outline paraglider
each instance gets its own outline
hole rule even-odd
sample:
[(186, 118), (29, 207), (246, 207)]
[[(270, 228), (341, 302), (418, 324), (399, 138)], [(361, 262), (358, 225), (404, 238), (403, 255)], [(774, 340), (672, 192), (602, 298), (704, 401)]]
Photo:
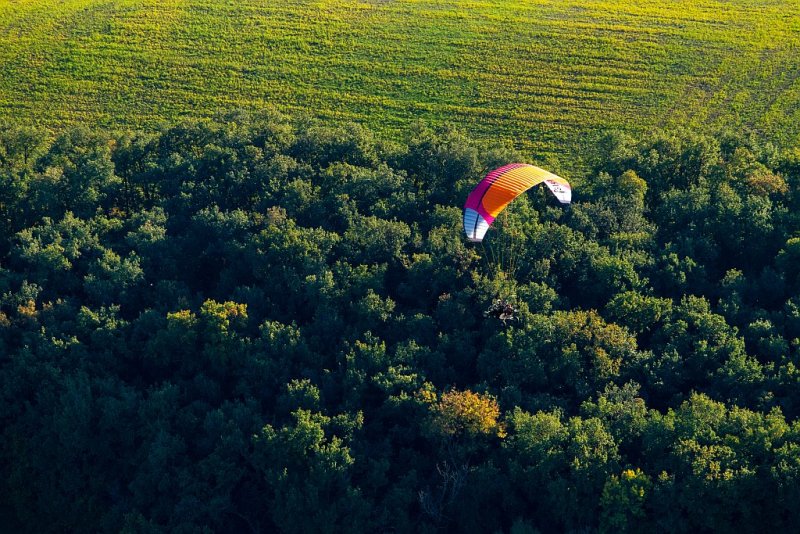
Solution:
[(532, 165), (521, 163), (512, 163), (489, 172), (473, 190), (468, 197), (464, 207), (463, 220), (464, 230), (468, 239), (472, 242), (481, 242), (490, 226), (502, 210), (513, 200), (528, 189), (543, 182), (558, 200), (563, 204), (569, 204), (571, 200), (571, 187), (567, 180), (540, 168)]
[(494, 317), (502, 321), (505, 326), (507, 321), (514, 321), (518, 319), (517, 315), (519, 312), (518, 308), (508, 301), (503, 299), (495, 299), (489, 307), (484, 313), (484, 317)]

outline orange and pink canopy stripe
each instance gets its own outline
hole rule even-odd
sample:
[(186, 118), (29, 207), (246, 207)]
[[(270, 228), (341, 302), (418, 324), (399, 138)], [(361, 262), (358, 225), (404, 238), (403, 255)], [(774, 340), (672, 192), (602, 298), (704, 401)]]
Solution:
[(484, 178), (468, 196), (464, 209), (463, 219), (464, 229), (468, 239), (473, 242), (481, 242), (488, 228), (503, 209), (515, 198), (530, 188), (543, 182), (562, 204), (569, 204), (571, 200), (571, 188), (568, 182), (554, 174), (532, 165), (520, 163), (512, 163), (491, 171)]

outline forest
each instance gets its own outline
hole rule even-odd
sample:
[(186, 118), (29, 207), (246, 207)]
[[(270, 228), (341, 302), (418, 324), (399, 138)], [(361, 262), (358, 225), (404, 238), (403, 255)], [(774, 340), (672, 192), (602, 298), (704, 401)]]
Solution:
[[(533, 189), (510, 206), (479, 245), (466, 242), (460, 223), (465, 196), (489, 169), (527, 158), (508, 146), (475, 139), (451, 126), (417, 124), (393, 142), (356, 123), (324, 123), (267, 110), (164, 125), (148, 134), (72, 126), (53, 135), (12, 121), (0, 126), (0, 530), (7, 532), (429, 532), (790, 532), (800, 528), (800, 148), (779, 148), (754, 133), (668, 130), (638, 136), (608, 131), (593, 147), (585, 176), (571, 176), (575, 202), (566, 210), (543, 190)], [(514, 304), (514, 318), (501, 321), (490, 312), (499, 301)]]

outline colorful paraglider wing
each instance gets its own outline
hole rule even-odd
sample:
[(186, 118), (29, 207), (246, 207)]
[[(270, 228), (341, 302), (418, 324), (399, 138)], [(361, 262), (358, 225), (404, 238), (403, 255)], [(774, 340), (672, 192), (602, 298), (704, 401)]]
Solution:
[(473, 242), (481, 242), (490, 224), (486, 218), (475, 210), (470, 208), (464, 208), (463, 222), (465, 231), (469, 240)]
[(545, 179), (544, 182), (560, 203), (565, 204), (571, 204), (571, 185), (564, 179), (554, 175), (551, 175), (554, 177)]
[(464, 208), (463, 221), (465, 233), (470, 241), (477, 242), (482, 241), (489, 227), (502, 210), (515, 198), (531, 187), (545, 181), (547, 186), (561, 203), (569, 203), (571, 199), (571, 189), (567, 181), (549, 172), (534, 166), (526, 164), (514, 163), (496, 169), (487, 174), (469, 195)]

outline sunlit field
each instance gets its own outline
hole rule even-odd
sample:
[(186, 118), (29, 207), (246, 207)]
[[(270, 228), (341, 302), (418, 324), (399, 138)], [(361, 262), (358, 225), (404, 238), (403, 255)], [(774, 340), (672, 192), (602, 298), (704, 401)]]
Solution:
[(417, 1), (149, 0), (0, 0), (0, 119), (20, 120), (51, 128), (80, 123), (113, 127), (150, 129), (182, 117), (205, 117), (236, 108), (255, 109), (272, 104), (287, 112), (305, 111), (326, 119), (358, 121), (392, 137), (418, 119), (431, 124), (452, 123), (479, 137), (503, 139), (539, 157), (575, 155), (600, 131), (613, 127), (643, 133), (653, 128), (684, 123), (695, 128), (748, 127), (784, 144), (798, 141), (800, 129), (800, 1), (704, 0), (697, 2), (666, 0)]

